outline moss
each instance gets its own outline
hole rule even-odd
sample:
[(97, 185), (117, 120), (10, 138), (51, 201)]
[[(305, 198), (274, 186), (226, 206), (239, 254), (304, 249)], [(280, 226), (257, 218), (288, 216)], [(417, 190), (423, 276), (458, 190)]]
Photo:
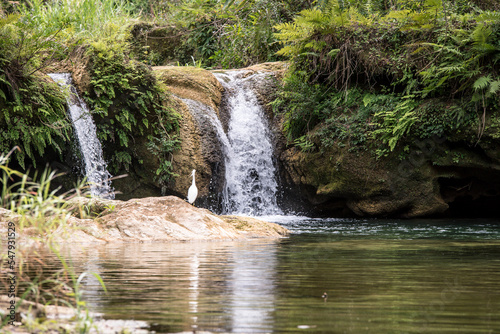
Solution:
[(206, 70), (200, 68), (189, 66), (165, 66), (161, 67), (154, 67), (154, 70), (159, 81), (165, 85), (164, 89), (173, 94), (182, 98), (186, 98), (198, 101), (210, 106), (215, 109), (220, 104), (222, 87), (213, 74)]

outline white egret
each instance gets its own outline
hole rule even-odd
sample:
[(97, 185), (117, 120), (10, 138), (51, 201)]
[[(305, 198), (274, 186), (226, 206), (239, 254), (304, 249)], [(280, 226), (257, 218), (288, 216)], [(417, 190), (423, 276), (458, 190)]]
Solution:
[(198, 194), (198, 190), (195, 183), (195, 174), (196, 170), (194, 168), (191, 174), (193, 179), (192, 182), (192, 184), (188, 190), (188, 193), (187, 198), (189, 203), (192, 204), (193, 204), (196, 199)]

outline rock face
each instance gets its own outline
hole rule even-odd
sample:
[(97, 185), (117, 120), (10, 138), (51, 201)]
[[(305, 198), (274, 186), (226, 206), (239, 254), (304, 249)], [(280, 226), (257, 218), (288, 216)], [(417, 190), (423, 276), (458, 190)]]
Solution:
[[(159, 81), (166, 85), (166, 91), (174, 95), (178, 104), (178, 111), (182, 116), (179, 136), (181, 141), (181, 148), (174, 154), (172, 162), (173, 172), (178, 175), (169, 187), (168, 192), (182, 197), (187, 195), (187, 191), (192, 181), (190, 175), (192, 170), (196, 168), (196, 183), (199, 191), (198, 196), (202, 202), (209, 194), (211, 183), (214, 177), (214, 172), (224, 159), (217, 137), (207, 119), (203, 117), (195, 117), (195, 114), (186, 103), (185, 99), (195, 101), (203, 106), (207, 106), (217, 112), (221, 101), (222, 87), (215, 77), (208, 71), (202, 69), (189, 67), (165, 66), (153, 68)], [(207, 111), (203, 107), (195, 112), (203, 113)]]
[(335, 213), (339, 215), (376, 216), (384, 216), (398, 214), (407, 217), (413, 217), (442, 212), (447, 209), (447, 204), (439, 197), (439, 188), (432, 178), (426, 177), (418, 172), (407, 179), (405, 183), (397, 183), (395, 176), (396, 166), (392, 165), (390, 161), (377, 161), (368, 153), (356, 155), (338, 150), (333, 150), (327, 154), (317, 153), (304, 153), (294, 148), (284, 152), (281, 157), (291, 184), (299, 188), (313, 206), (314, 211), (321, 213)]
[(484, 146), (471, 147), (438, 138), (417, 141), (405, 160), (396, 159), (392, 156), (378, 160), (369, 152), (350, 152), (346, 149), (336, 148), (326, 152), (304, 153), (295, 148), (290, 148), (282, 152), (280, 159), (285, 180), (291, 188), (297, 189), (306, 201), (311, 204), (310, 210), (315, 213), (331, 215), (352, 215), (366, 217), (404, 217), (409, 218), (429, 216), (496, 216), (496, 208), (500, 200), (500, 161), (494, 149), (485, 150), (489, 139), (485, 138)]
[[(73, 216), (69, 218), (69, 228), (55, 231), (54, 236), (55, 240), (66, 243), (81, 242), (96, 242), (100, 243), (118, 241), (140, 242), (151, 241), (232, 240), (263, 237), (276, 238), (284, 237), (288, 234), (288, 230), (278, 225), (251, 218), (230, 216), (218, 216), (205, 209), (196, 208), (178, 197), (171, 196), (134, 199), (126, 201), (110, 200), (103, 200), (79, 198), (70, 202), (70, 208), (73, 212)], [(11, 217), (8, 210), (1, 210), (0, 215), (0, 230), (7, 229), (7, 221), (16, 221), (17, 217)], [(90, 218), (82, 216), (81, 212), (90, 212), (96, 217)], [(27, 234), (36, 234), (33, 230)], [(26, 235), (20, 237), (26, 238)]]

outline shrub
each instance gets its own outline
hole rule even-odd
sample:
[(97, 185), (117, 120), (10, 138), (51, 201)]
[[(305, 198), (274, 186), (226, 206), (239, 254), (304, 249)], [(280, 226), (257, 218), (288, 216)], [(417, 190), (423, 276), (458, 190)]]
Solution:
[[(386, 148), (379, 152), (392, 151), (403, 137), (414, 134), (413, 130), (418, 118), (427, 116), (417, 112), (421, 100), (431, 98), (441, 101), (453, 100), (458, 109), (443, 109), (451, 114), (447, 119), (459, 117), (454, 112), (461, 110), (460, 117), (468, 122), (459, 122), (461, 127), (470, 125), (469, 119), (480, 109), (478, 138), (480, 138), (485, 126), (486, 114), (498, 105), (500, 45), (496, 42), (500, 33), (500, 13), (492, 11), (482, 11), (467, 1), (456, 2), (429, 0), (419, 2), (395, 1), (391, 9), (373, 5), (381, 2), (364, 1), (360, 2), (324, 0), (315, 8), (302, 11), (292, 21), (277, 25), (277, 37), (284, 46), (278, 53), (289, 58), (292, 63), (290, 77), (301, 78), (307, 82), (293, 90), (289, 84), (284, 85), (284, 95), (289, 94), (285, 115), (287, 120), (298, 120), (298, 122), (288, 122), (285, 131), (290, 138), (304, 135), (305, 125), (322, 113), (312, 107), (305, 107), (304, 101), (317, 101), (317, 94), (311, 94), (311, 87), (319, 87), (318, 91), (333, 91), (344, 92), (346, 101), (353, 88), (361, 89), (376, 99), (390, 96), (399, 102), (376, 112), (376, 104), (372, 104), (373, 112), (371, 137), (386, 144)], [(451, 127), (427, 126), (424, 119), (417, 134), (424, 137), (440, 131), (449, 131)], [(473, 7), (475, 12), (464, 10)]]

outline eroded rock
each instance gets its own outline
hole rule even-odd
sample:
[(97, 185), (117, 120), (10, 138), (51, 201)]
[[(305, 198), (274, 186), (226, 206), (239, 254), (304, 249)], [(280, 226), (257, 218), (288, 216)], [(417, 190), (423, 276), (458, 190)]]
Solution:
[[(68, 243), (101, 243), (118, 241), (137, 242), (215, 240), (233, 240), (264, 237), (269, 238), (280, 238), (288, 235), (288, 230), (276, 224), (267, 222), (252, 218), (232, 216), (218, 216), (205, 209), (198, 208), (175, 196), (138, 198), (125, 201), (79, 198), (71, 200), (69, 208), (73, 213), (66, 225), (52, 232), (53, 241)], [(15, 218), (9, 216), (7, 211), (0, 214), (0, 230), (7, 229), (7, 222)], [(21, 235), (20, 243), (26, 243), (32, 238), (41, 237), (34, 231), (28, 235)]]
[(451, 142), (435, 142), (430, 150), (426, 151), (414, 149), (405, 160), (395, 159), (394, 155), (377, 160), (370, 151), (349, 152), (346, 148), (332, 148), (324, 152), (303, 152), (296, 148), (290, 148), (284, 151), (280, 157), (288, 185), (296, 187), (315, 213), (369, 217), (400, 217), (409, 218), (442, 215), (492, 215), (500, 194), (500, 165), (490, 157), (496, 155), (491, 151), (486, 154), (477, 154), (478, 149), (463, 147)]

